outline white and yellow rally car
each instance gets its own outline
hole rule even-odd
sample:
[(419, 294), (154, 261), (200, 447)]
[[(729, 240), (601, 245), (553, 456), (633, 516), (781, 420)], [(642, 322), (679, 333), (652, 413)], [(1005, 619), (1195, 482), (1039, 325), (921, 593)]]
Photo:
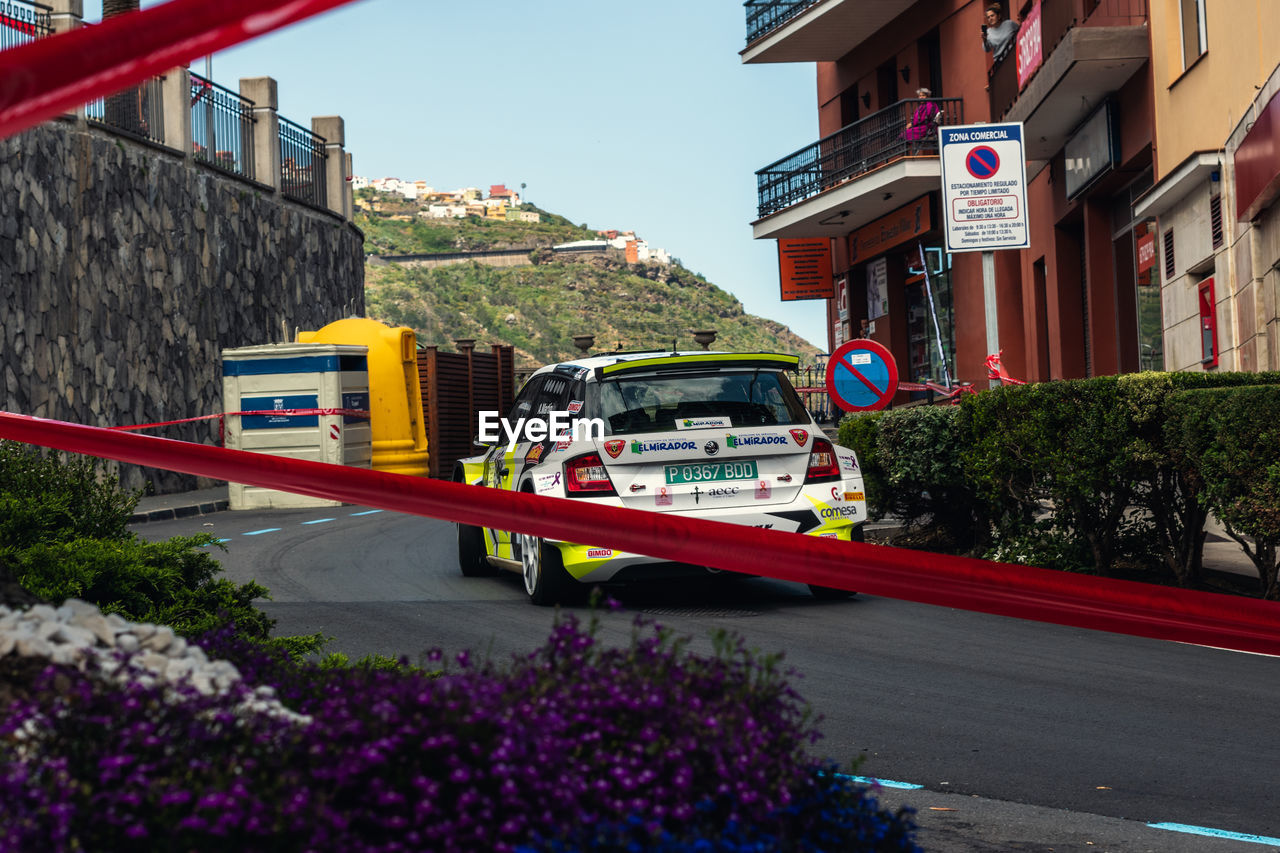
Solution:
[[(854, 451), (831, 444), (803, 405), (785, 374), (799, 365), (795, 355), (718, 352), (622, 353), (599, 355), (542, 367), (529, 378), (503, 420), (482, 413), (478, 443), (488, 446), (486, 453), (457, 462), (455, 481), (644, 510), (685, 514), (720, 521), (845, 540), (860, 539), (867, 514), (862, 477)], [(558, 604), (586, 584), (676, 577), (709, 570), (600, 547), (464, 525), (458, 525), (459, 566), (465, 576), (491, 575), (499, 568), (520, 572), (533, 604)], [(848, 596), (844, 591), (810, 586), (819, 597)]]

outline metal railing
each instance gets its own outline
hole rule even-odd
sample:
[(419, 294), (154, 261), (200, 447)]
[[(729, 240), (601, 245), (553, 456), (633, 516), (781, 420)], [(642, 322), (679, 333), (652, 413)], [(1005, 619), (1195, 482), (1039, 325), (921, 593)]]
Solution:
[(160, 144), (165, 144), (162, 87), (160, 78), (153, 78), (145, 83), (90, 102), (84, 106), (87, 120), (110, 127), (114, 130), (136, 138)]
[(193, 157), (198, 161), (249, 179), (254, 179), (254, 103), (237, 93), (191, 72), (190, 77), (190, 99)]
[[(960, 98), (935, 98), (926, 100), (911, 99), (901, 101), (862, 119), (758, 171), (758, 216), (763, 217), (812, 197), (824, 190), (868, 172), (893, 160), (908, 156), (936, 156), (938, 152), (936, 126), (963, 124), (963, 104)], [(938, 120), (922, 125), (912, 122), (926, 112), (930, 103), (938, 108)]]
[[(1078, 26), (1128, 26), (1144, 24), (1149, 18), (1148, 0), (1041, 0), (1041, 50), (1044, 61), (1048, 58), (1072, 29)], [(1008, 113), (1020, 94), (1015, 46), (998, 62), (993, 64), (989, 72), (989, 102), (993, 119), (998, 121)], [(1038, 70), (1027, 79), (1027, 85), (1035, 78)]]
[(4, 0), (0, 5), (0, 50), (16, 47), (53, 33), (52, 18), (52, 7), (24, 0)]
[(279, 138), (281, 171), (280, 190), (285, 196), (297, 201), (322, 208), (327, 206), (326, 185), (326, 140), (307, 129), (282, 117), (279, 120)]
[(746, 14), (747, 44), (751, 43), (783, 25), (811, 6), (815, 5), (821, 0), (747, 0), (744, 4)]

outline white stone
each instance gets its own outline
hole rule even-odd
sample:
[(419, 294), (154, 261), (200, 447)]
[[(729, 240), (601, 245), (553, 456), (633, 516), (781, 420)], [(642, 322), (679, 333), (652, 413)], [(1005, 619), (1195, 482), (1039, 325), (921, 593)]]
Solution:
[(81, 628), (89, 631), (97, 638), (100, 643), (108, 648), (113, 648), (116, 644), (115, 640), (116, 634), (111, 628), (108, 619), (96, 610), (79, 615), (75, 623)]
[(15, 638), (18, 655), (25, 657), (43, 657), (47, 658), (51, 656), (53, 647), (46, 639), (32, 634), (18, 634)]
[(55, 624), (55, 631), (49, 635), (49, 639), (54, 642), (73, 645), (82, 648), (93, 648), (96, 643), (96, 638), (92, 632), (86, 629), (78, 627), (72, 624)]
[(152, 634), (142, 639), (141, 644), (144, 649), (150, 649), (157, 652), (164, 652), (169, 648), (174, 639), (174, 634), (171, 628), (164, 626), (157, 626)]

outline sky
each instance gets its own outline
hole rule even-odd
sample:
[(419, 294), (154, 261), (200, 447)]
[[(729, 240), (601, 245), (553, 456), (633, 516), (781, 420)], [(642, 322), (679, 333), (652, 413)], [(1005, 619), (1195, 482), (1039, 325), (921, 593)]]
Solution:
[[(599, 3), (586, 0), (358, 0), (354, 3), (211, 57), (212, 80), (234, 90), (242, 77), (270, 76), (277, 79), (280, 115), (308, 127), (312, 116), (341, 115), (355, 175), (420, 180), (438, 189), (523, 185), (526, 201), (595, 229), (629, 229), (740, 299), (748, 312), (781, 322), (822, 349), (826, 344), (824, 301), (780, 301), (776, 241), (752, 240), (750, 223), (756, 217), (755, 171), (818, 139), (814, 63), (744, 66), (738, 53), (745, 45), (745, 14), (741, 0), (651, 0), (642, 4)], [(100, 20), (102, 0), (84, 0), (85, 20)], [(204, 75), (205, 61), (197, 60), (191, 70)]]

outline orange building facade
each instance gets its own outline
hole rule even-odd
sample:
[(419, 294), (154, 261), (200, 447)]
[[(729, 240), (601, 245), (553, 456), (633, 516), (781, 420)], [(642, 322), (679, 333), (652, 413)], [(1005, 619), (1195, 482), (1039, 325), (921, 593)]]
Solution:
[[(993, 122), (1024, 123), (1030, 248), (994, 252), (994, 312), (1003, 364), (1011, 375), (1031, 381), (1163, 369), (1160, 281), (1150, 260), (1152, 223), (1134, 216), (1134, 202), (1153, 187), (1154, 122), (1148, 0), (1006, 0), (1001, 11), (1022, 21), (1015, 43), (998, 61), (983, 45), (985, 3), (977, 0), (879, 0), (751, 0), (746, 4), (748, 40), (743, 63), (815, 62), (820, 140), (757, 171), (759, 210), (752, 229), (757, 239), (830, 239), (836, 295), (825, 302), (829, 349), (853, 338), (871, 338), (892, 351), (904, 381), (986, 384), (989, 346), (982, 252), (947, 252), (936, 126)], [(922, 132), (918, 118), (932, 109), (939, 117)], [(925, 394), (901, 392), (897, 404)]]

